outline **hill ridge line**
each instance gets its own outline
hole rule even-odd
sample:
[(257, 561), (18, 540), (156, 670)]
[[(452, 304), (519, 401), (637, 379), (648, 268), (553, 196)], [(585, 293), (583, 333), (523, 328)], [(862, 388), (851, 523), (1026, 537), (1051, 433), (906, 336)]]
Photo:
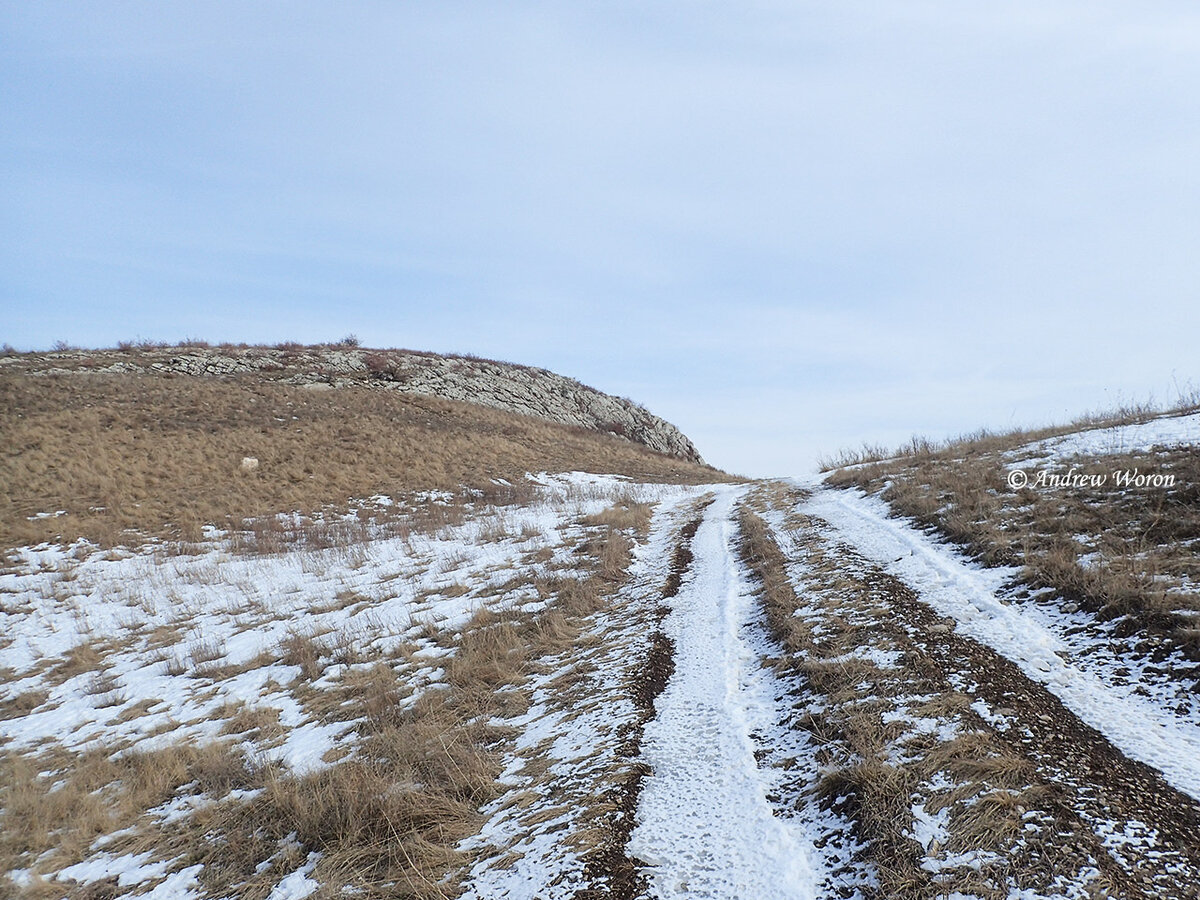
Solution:
[(691, 441), (679, 428), (629, 399), (611, 395), (546, 369), (470, 356), (444, 356), (428, 352), (396, 349), (373, 349), (345, 346), (207, 347), (192, 345), (140, 347), (94, 350), (67, 349), (0, 356), (0, 372), (34, 375), (61, 375), (89, 372), (107, 374), (176, 375), (199, 377), (232, 377), (250, 375), (316, 390), (355, 386), (364, 386), (472, 403), (557, 423), (608, 433), (673, 457), (704, 465), (704, 461)]

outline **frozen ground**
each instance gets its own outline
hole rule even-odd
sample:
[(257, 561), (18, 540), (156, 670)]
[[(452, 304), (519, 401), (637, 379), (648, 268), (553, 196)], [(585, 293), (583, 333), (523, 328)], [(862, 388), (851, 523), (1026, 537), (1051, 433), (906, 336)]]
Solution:
[(691, 545), (695, 560), (662, 626), (675, 645), (675, 673), (656, 704), (657, 715), (643, 735), (642, 752), (653, 773), (646, 783), (628, 853), (647, 864), (654, 896), (665, 898), (816, 898), (830, 862), (816, 844), (820, 837), (833, 829), (831, 822), (814, 822), (781, 812), (769, 797), (777, 788), (775, 771), (759, 765), (760, 743), (774, 744), (779, 715), (774, 691), (746, 631), (757, 618), (754, 600), (734, 555), (732, 509), (747, 489), (723, 489), (709, 507)]
[[(969, 647), (977, 645), (1056, 698), (1114, 752), (1144, 764), (1187, 797), (1200, 799), (1200, 712), (1170, 677), (1170, 664), (1126, 660), (1086, 614), (1016, 600), (1013, 570), (982, 567), (904, 520), (891, 517), (882, 501), (801, 479), (790, 494), (777, 485), (670, 487), (579, 474), (540, 477), (540, 494), (524, 507), (471, 507), (437, 525), (333, 548), (262, 554), (234, 552), (233, 536), (213, 533), (194, 553), (175, 554), (164, 545), (106, 552), (90, 546), (24, 548), (0, 580), (0, 752), (29, 759), (76, 759), (87, 753), (123, 754), (222, 739), (298, 775), (320, 773), (356, 757), (363, 720), (329, 713), (329, 700), (384, 657), (406, 683), (408, 705), (444, 687), (453, 640), (481, 609), (544, 611), (552, 602), (536, 585), (545, 577), (578, 577), (592, 518), (622, 498), (654, 504), (648, 534), (636, 543), (628, 570), (566, 648), (535, 659), (517, 686), (525, 705), (493, 723), (503, 737), (497, 789), (481, 806), (477, 832), (453, 845), (464, 856), (454, 887), (463, 897), (559, 900), (599, 893), (628, 898), (869, 898), (879, 889), (881, 840), (871, 793), (824, 789), (864, 769), (901, 773), (912, 782), (891, 815), (893, 849), (913, 862), (916, 896), (1085, 898), (1111, 881), (1131, 896), (1191, 895), (1197, 850), (1160, 831), (1162, 822), (1111, 809), (1102, 784), (1090, 806), (1081, 762), (1047, 759), (1051, 726), (1034, 720), (1039, 710), (1008, 709), (974, 696)], [(206, 888), (202, 865), (125, 845), (110, 833), (69, 859), (49, 852), (10, 868), (7, 882), (40, 898), (105, 883), (119, 895), (185, 899), (234, 895)], [(783, 556), (799, 622), (814, 635), (851, 634), (853, 644), (819, 660), (789, 659), (768, 627), (757, 579), (740, 543), (739, 510), (759, 505)], [(1002, 806), (1034, 840), (1010, 844), (1029, 852), (1058, 833), (1092, 839), (1034, 889), (1018, 870), (1041, 859), (1004, 859), (961, 838), (973, 803)], [(268, 900), (298, 900), (320, 890), (321, 852), (289, 835), (260, 866), (274, 866)], [(193, 786), (146, 814), (150, 827), (183, 822), (210, 804), (244, 802), (251, 792), (210, 796)], [(637, 690), (656, 639), (671, 650), (663, 684), (648, 708)], [(826, 724), (847, 722), (838, 703), (871, 720), (881, 742), (875, 750)], [(1019, 756), (1017, 788), (985, 768)], [(241, 730), (235, 725), (249, 710), (268, 717), (275, 727)], [(1075, 810), (1028, 803), (1079, 791)], [(1130, 433), (1120, 449), (1160, 442), (1164, 432)], [(1001, 894), (969, 879), (980, 872), (1009, 887)], [(908, 587), (912, 601), (889, 592), (889, 577)], [(1063, 440), (1036, 452), (1076, 452)]]

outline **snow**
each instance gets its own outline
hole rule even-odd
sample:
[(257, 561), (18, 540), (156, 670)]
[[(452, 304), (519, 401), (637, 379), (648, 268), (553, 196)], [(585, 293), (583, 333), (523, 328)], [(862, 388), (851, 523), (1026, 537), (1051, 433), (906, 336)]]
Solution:
[[(461, 843), (460, 851), (480, 853), (464, 882), (463, 900), (488, 900), (499, 896), (512, 900), (569, 900), (585, 887), (585, 860), (570, 838), (589, 823), (583, 820), (602, 777), (616, 765), (621, 743), (620, 732), (634, 723), (638, 713), (628, 694), (626, 678), (632, 659), (645, 658), (647, 636), (638, 616), (656, 602), (666, 571), (679, 512), (698, 493), (696, 488), (667, 488), (656, 508), (647, 540), (635, 548), (627, 583), (578, 643), (586, 647), (588, 636), (604, 637), (596, 659), (588, 661), (586, 652), (575, 647), (562, 658), (545, 661), (550, 671), (532, 680), (532, 702), (525, 714), (497, 723), (520, 731), (504, 760), (505, 768), (499, 780), (509, 789), (482, 810), (487, 819), (478, 834)], [(565, 703), (555, 682), (570, 669), (586, 661), (594, 663), (583, 703)], [(531, 756), (546, 763), (544, 775), (532, 777), (522, 773)], [(513, 801), (524, 792), (525, 806)], [(538, 794), (530, 803), (528, 790)]]
[(1097, 456), (1143, 452), (1159, 447), (1171, 447), (1191, 445), (1200, 445), (1200, 412), (1188, 415), (1159, 417), (1144, 423), (1086, 430), (1031, 443), (1011, 451), (1007, 455), (1024, 460), (1030, 457), (1051, 457), (1062, 459), (1078, 456)]
[[(806, 794), (822, 775), (813, 741), (795, 722), (803, 687), (762, 664), (779, 651), (767, 636), (752, 585), (737, 558), (734, 513), (750, 486), (642, 486), (609, 476), (541, 476), (539, 498), (525, 508), (477, 509), (461, 524), (340, 549), (253, 556), (230, 554), (229, 536), (210, 531), (209, 544), (191, 556), (170, 556), (160, 547), (104, 554), (86, 546), (24, 548), (16, 567), (0, 577), (1, 668), (10, 669), (0, 700), (44, 688), (48, 699), (26, 715), (0, 721), (0, 743), (15, 751), (57, 744), (73, 752), (104, 747), (117, 754), (221, 736), (299, 773), (318, 771), (334, 749), (355, 752), (357, 722), (323, 721), (306, 707), (304, 693), (337, 688), (355, 663), (329, 663), (312, 679), (286, 661), (280, 645), (296, 634), (346, 640), (370, 656), (419, 645), (396, 662), (417, 695), (438, 685), (449, 650), (420, 637), (427, 627), (452, 636), (485, 604), (500, 602), (532, 610), (545, 604), (531, 587), (491, 591), (520, 571), (530, 584), (539, 572), (529, 553), (552, 550), (549, 566), (571, 562), (580, 516), (600, 512), (620, 493), (657, 501), (649, 538), (636, 549), (627, 584), (585, 630), (579, 646), (540, 663), (527, 685), (530, 707), (500, 724), (513, 731), (500, 781), (505, 793), (484, 807), (481, 831), (458, 846), (473, 859), (462, 881), (464, 899), (566, 900), (586, 888), (586, 843), (578, 844), (601, 779), (625, 762), (624, 739), (639, 713), (628, 695), (627, 673), (645, 654), (648, 630), (638, 615), (657, 605), (678, 531), (701, 492), (714, 494), (691, 544), (694, 558), (660, 628), (674, 643), (674, 671), (643, 731), (640, 761), (648, 765), (627, 853), (642, 862), (655, 899), (764, 897), (805, 900), (828, 895), (834, 882), (853, 892), (867, 867), (837, 835), (850, 832), (848, 822)], [(1016, 570), (982, 567), (905, 521), (892, 518), (881, 500), (808, 482), (801, 511), (827, 523), (827, 534), (906, 582), (959, 632), (1004, 654), (1129, 756), (1158, 768), (1172, 785), (1200, 799), (1200, 707), (1166, 699), (1179, 685), (1116, 656), (1081, 625), (1082, 617), (1035, 603), (1007, 604), (1004, 590)], [(101, 836), (87, 858), (54, 873), (54, 879), (85, 884), (109, 879), (157, 900), (190, 900), (200, 894), (199, 867), (145, 853), (110, 854)], [(927, 784), (931, 792), (913, 797), (908, 833), (925, 851), (922, 865), (932, 874), (998, 862), (988, 854), (944, 854), (951, 814), (935, 794), (948, 785)], [(1037, 452), (1064, 454), (1195, 440), (1200, 415), (1032, 445)], [(259, 873), (282, 871), (267, 900), (303, 900), (317, 891), (318, 852), (302, 856), (292, 841), (259, 866)], [(883, 721), (947, 742), (961, 733), (955, 721), (921, 715), (915, 695), (882, 713)], [(182, 793), (146, 813), (148, 823), (176, 826), (202, 807), (252, 798), (254, 791), (233, 791), (221, 797)], [(281, 733), (272, 738), (221, 734), (232, 709), (243, 705), (275, 710)], [(1110, 853), (1156, 846), (1157, 835), (1139, 822), (1100, 823), (1096, 827)], [(73, 649), (91, 641), (100, 649), (101, 671), (54, 677)], [(902, 669), (902, 652), (865, 643), (840, 659), (871, 661), (883, 670)], [(561, 697), (561, 685), (587, 660), (585, 699)], [(970, 708), (993, 725), (1009, 719), (977, 698)], [(30, 884), (42, 865), (7, 873), (16, 884)], [(795, 582), (799, 551), (781, 539)], [(1083, 896), (1078, 885), (1063, 885), (1063, 896)]]
[(929, 854), (935, 854), (938, 847), (947, 842), (950, 811), (949, 807), (945, 807), (936, 813), (929, 813), (921, 803), (914, 803), (912, 807), (913, 819), (913, 824), (910, 835)]
[(643, 732), (642, 752), (653, 771), (644, 784), (638, 810), (638, 823), (628, 844), (628, 854), (646, 863), (654, 895), (659, 898), (816, 898), (818, 880), (811, 837), (794, 821), (777, 817), (766, 795), (766, 778), (757, 765), (752, 729), (754, 694), (746, 691), (744, 677), (759, 659), (740, 637), (753, 603), (730, 547), (733, 504), (745, 493), (745, 488), (720, 488), (693, 541), (694, 564), (662, 625), (665, 633), (675, 642), (675, 673), (656, 702), (656, 715)]
[(284, 877), (276, 886), (268, 896), (268, 900), (302, 900), (317, 890), (320, 886), (319, 882), (309, 877), (321, 857), (321, 853), (313, 852), (308, 854), (305, 864), (300, 868)]
[(153, 854), (148, 852), (140, 854), (115, 856), (105, 853), (101, 853), (84, 862), (65, 868), (58, 873), (58, 880), (68, 879), (86, 883), (103, 880), (116, 876), (118, 886), (128, 886), (163, 877), (166, 873), (169, 863), (163, 862), (149, 862)]
[[(535, 476), (539, 494), (525, 506), (496, 508), (477, 503), (460, 524), (326, 550), (298, 549), (274, 555), (233, 553), (231, 535), (208, 528), (205, 545), (185, 556), (157, 544), (103, 551), (88, 545), (23, 547), (0, 579), (0, 670), (6, 670), (0, 701), (43, 690), (48, 696), (27, 714), (0, 720), (0, 742), (9, 752), (106, 749), (115, 754), (154, 750), (183, 741), (232, 740), (256, 760), (277, 759), (299, 775), (332, 764), (330, 751), (354, 751), (358, 738), (355, 721), (330, 721), (309, 707), (314, 693), (339, 687), (354, 670), (387, 657), (413, 690), (410, 702), (439, 683), (445, 654), (428, 632), (453, 635), (488, 604), (532, 610), (545, 606), (532, 582), (541, 574), (569, 577), (579, 562), (571, 552), (585, 532), (578, 520), (605, 510), (617, 498), (654, 500), (692, 496), (697, 488), (636, 484), (619, 477), (573, 474)], [(86, 881), (115, 877), (161, 900), (194, 897), (200, 866), (168, 871), (175, 863), (139, 856), (114, 856), (103, 851), (103, 835), (83, 861), (43, 858), (9, 876), (23, 883), (39, 875)], [(558, 713), (530, 726), (530, 738), (540, 730), (555, 734), (554, 749), (565, 769), (602, 756), (598, 736), (621, 717), (599, 702), (585, 715)], [(350, 648), (367, 663), (334, 663), (322, 652), (320, 670), (306, 678), (301, 666), (287, 664), (284, 643), (295, 635)], [(148, 823), (178, 826), (199, 808), (251, 798), (254, 792), (234, 791), (217, 798), (182, 787), (180, 793), (146, 814)], [(313, 857), (274, 886), (273, 900), (297, 900), (317, 890)], [(275, 711), (279, 728), (231, 735), (222, 732), (242, 707)], [(540, 884), (554, 881), (563, 835), (548, 842)], [(74, 650), (93, 651), (98, 661), (69, 678), (63, 671)]]
[(199, 887), (198, 876), (203, 867), (198, 864), (168, 873), (171, 862), (148, 862), (151, 853), (115, 856), (103, 853), (84, 862), (64, 868), (55, 875), (56, 880), (74, 881), (85, 884), (101, 881), (116, 877), (118, 887), (131, 887), (160, 879), (150, 890), (138, 893), (137, 896), (154, 900), (192, 900), (200, 895), (194, 890)]
[(1081, 653), (1068, 615), (1057, 617), (1043, 609), (1004, 604), (1000, 598), (1004, 585), (1019, 574), (1010, 567), (985, 568), (904, 520), (892, 518), (884, 501), (858, 492), (826, 488), (812, 480), (796, 482), (813, 491), (801, 510), (827, 522), (837, 537), (855, 547), (859, 553), (909, 585), (937, 613), (955, 619), (958, 632), (981, 642), (1017, 664), (1028, 677), (1043, 684), (1084, 722), (1099, 731), (1126, 755), (1158, 769), (1172, 786), (1200, 800), (1200, 716), (1194, 707), (1170, 706), (1165, 699), (1174, 695), (1179, 685), (1163, 675), (1131, 680), (1113, 671), (1118, 662), (1103, 651)]
[[(263, 656), (281, 656), (281, 643), (297, 633), (349, 641), (362, 651), (386, 653), (417, 639), (424, 624), (453, 633), (486, 602), (479, 597), (521, 570), (533, 577), (540, 570), (523, 559), (529, 551), (549, 545), (560, 559), (581, 515), (595, 514), (611, 503), (613, 493), (655, 493), (611, 476), (537, 476), (543, 496), (527, 506), (491, 511), (483, 507), (459, 526), (446, 526), (433, 533), (367, 541), (352, 549), (301, 550), (275, 555), (232, 555), (220, 539), (191, 556), (172, 555), (154, 544), (134, 552), (100, 552), (82, 542), (69, 548), (44, 545), (17, 551), (18, 565), (0, 577), (0, 621), (10, 641), (0, 648), (0, 667), (13, 673), (0, 688), (0, 700), (45, 687), (50, 697), (28, 715), (0, 721), (0, 740), (11, 739), (10, 748), (25, 748), (49, 739), (77, 752), (101, 745), (151, 751), (184, 739), (215, 739), (224, 724), (222, 709), (240, 703), (277, 709), (286, 735), (280, 744), (253, 749), (302, 773), (320, 768), (328, 751), (354, 740), (354, 722), (314, 722), (288, 687), (301, 675), (299, 667), (261, 661)], [(100, 649), (102, 671), (112, 690), (96, 691), (97, 671), (87, 671), (56, 684), (43, 670), (90, 641)], [(533, 586), (505, 594), (505, 602), (536, 606)], [(204, 672), (232, 667), (245, 670), (210, 678)], [(337, 682), (326, 674), (313, 685), (328, 688)], [(490, 531), (510, 535), (504, 539), (481, 540)]]

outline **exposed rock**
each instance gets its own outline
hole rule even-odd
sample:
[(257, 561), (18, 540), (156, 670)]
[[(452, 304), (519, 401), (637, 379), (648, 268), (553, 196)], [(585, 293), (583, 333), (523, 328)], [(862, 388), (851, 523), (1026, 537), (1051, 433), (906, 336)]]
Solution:
[(524, 414), (552, 422), (606, 432), (672, 456), (699, 463), (703, 462), (692, 443), (679, 429), (630, 400), (611, 396), (548, 370), (470, 357), (441, 356), (405, 350), (367, 350), (352, 347), (140, 347), (134, 350), (69, 350), (4, 358), (5, 370), (44, 375), (86, 371), (104, 373), (140, 373), (202, 377), (228, 377), (251, 374), (320, 391), (348, 385), (368, 385), (397, 392), (435, 396)]

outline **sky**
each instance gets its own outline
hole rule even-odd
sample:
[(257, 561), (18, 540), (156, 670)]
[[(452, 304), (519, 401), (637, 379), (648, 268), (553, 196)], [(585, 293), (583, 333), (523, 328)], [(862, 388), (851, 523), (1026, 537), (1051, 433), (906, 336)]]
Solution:
[(0, 2), (0, 341), (21, 349), (191, 338), (256, 343), (335, 341), (353, 333), (364, 345), (468, 353), (545, 367), (638, 402), (684, 429), (710, 463), (745, 475), (794, 475), (844, 448), (1047, 423), (1132, 400), (1170, 402), (1200, 381), (1200, 6), (1190, 2), (1018, 0), (1001, 4), (960, 0), (539, 3), (535, 2)]

